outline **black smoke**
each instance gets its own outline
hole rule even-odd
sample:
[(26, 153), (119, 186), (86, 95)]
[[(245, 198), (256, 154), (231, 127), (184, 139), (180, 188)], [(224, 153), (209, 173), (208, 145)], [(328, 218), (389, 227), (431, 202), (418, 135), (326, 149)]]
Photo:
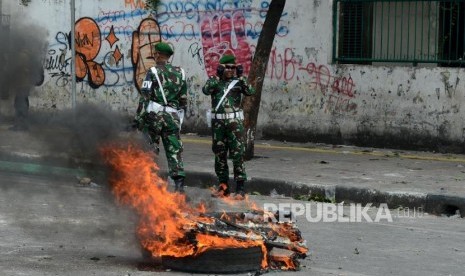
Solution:
[(130, 117), (117, 111), (112, 110), (110, 106), (103, 103), (98, 104), (94, 103), (78, 103), (74, 109), (41, 111), (34, 111), (31, 115), (30, 122), (31, 126), (28, 130), (29, 135), (38, 140), (44, 147), (40, 150), (43, 156), (48, 156), (48, 159), (53, 161), (56, 156), (60, 166), (78, 168), (90, 171), (88, 176), (92, 177), (93, 172), (105, 169), (105, 163), (100, 153), (102, 147), (111, 145), (115, 143), (134, 144), (144, 147), (148, 146), (141, 133), (131, 128), (131, 121)]
[[(29, 107), (28, 98), (33, 88), (42, 84), (44, 79), (43, 63), (45, 59), (47, 47), (47, 31), (42, 27), (32, 24), (21, 24), (10, 25), (10, 21), (7, 15), (2, 15), (2, 23), (0, 27), (0, 98), (3, 102), (1, 113), (7, 117), (12, 116), (22, 116), (26, 121)], [(7, 112), (14, 109), (15, 113)], [(9, 104), (15, 106), (5, 106)]]
[[(17, 124), (19, 115), (21, 120), (25, 120), (27, 127), (18, 130), (25, 131), (44, 146), (40, 150), (42, 156), (67, 156), (64, 166), (81, 166), (83, 162), (90, 166), (101, 163), (99, 155), (99, 147), (117, 139), (121, 140), (121, 135), (129, 125), (131, 120), (104, 103), (77, 103), (75, 108), (64, 110), (37, 110), (32, 107), (30, 109), (28, 100), (30, 93), (44, 82), (44, 67), (48, 46), (47, 40), (48, 36), (46, 29), (35, 24), (15, 25), (3, 24), (0, 29), (0, 99), (2, 103), (1, 107), (5, 108), (5, 104), (9, 104), (10, 113), (0, 120), (10, 123), (11, 117), (15, 117), (12, 123)], [(37, 89), (38, 98), (45, 88)], [(0, 110), (0, 114), (5, 115), (6, 110)]]
[[(25, 120), (27, 128), (19, 128), (18, 134), (33, 139), (30, 144), (40, 144), (40, 148), (33, 150), (57, 165), (65, 167), (95, 168), (100, 166), (102, 162), (99, 149), (103, 146), (116, 140), (121, 141), (125, 139), (143, 146), (147, 146), (147, 142), (143, 138), (142, 134), (135, 131), (126, 132), (131, 122), (130, 116), (115, 111), (105, 103), (83, 103), (78, 101), (75, 108), (60, 110), (53, 108), (46, 110), (42, 108), (29, 107), (28, 99), (31, 92), (35, 90), (34, 97), (42, 97), (41, 93), (45, 93), (46, 86), (40, 87), (44, 81), (44, 68), (48, 47), (49, 36), (46, 29), (36, 24), (24, 23), (10, 25), (8, 20), (3, 20), (0, 31), (0, 114), (5, 115), (5, 110), (1, 110), (7, 103), (10, 114), (0, 117), (0, 122), (9, 124), (12, 116), (14, 125), (19, 121)], [(10, 148), (15, 151), (27, 151), (28, 145), (16, 145), (9, 135), (6, 142), (0, 136), (0, 143), (11, 146)]]

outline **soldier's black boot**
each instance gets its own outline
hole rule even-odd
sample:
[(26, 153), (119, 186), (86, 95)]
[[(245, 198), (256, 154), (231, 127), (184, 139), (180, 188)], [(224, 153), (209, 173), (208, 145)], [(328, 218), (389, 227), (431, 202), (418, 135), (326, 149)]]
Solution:
[(185, 193), (185, 190), (184, 177), (180, 177), (176, 179), (174, 179), (175, 187), (175, 192), (181, 193)]
[(245, 197), (246, 192), (245, 189), (245, 181), (243, 180), (237, 180), (236, 183), (236, 189), (235, 193), (237, 198), (240, 199), (244, 199)]

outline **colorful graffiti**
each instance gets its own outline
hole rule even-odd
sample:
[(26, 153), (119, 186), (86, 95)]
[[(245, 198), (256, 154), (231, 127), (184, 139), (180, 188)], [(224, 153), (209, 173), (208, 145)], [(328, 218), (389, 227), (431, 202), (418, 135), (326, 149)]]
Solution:
[[(131, 79), (138, 90), (145, 72), (153, 62), (151, 58), (151, 44), (163, 40), (174, 45), (178, 43), (192, 42), (188, 52), (199, 65), (203, 65), (206, 72), (210, 75), (215, 74), (218, 58), (225, 53), (235, 53), (238, 61), (244, 65), (246, 75), (249, 72), (255, 46), (248, 40), (257, 38), (260, 32), (269, 2), (265, 0), (260, 3), (260, 9), (252, 8), (252, 0), (245, 0), (219, 1), (221, 0), (173, 1), (162, 2), (157, 13), (157, 21), (147, 16), (148, 12), (142, 0), (124, 0), (124, 9), (106, 10), (100, 9), (96, 18), (84, 17), (79, 19), (76, 23), (76, 74), (78, 81), (87, 82), (93, 89), (102, 86), (125, 85), (107, 77), (109, 73), (119, 80)], [(60, 78), (59, 83), (66, 86), (66, 78), (69, 74), (69, 49), (64, 47), (69, 40), (69, 36), (62, 33), (57, 35), (55, 46), (49, 50), (48, 69), (52, 78)], [(131, 67), (121, 67), (129, 64), (124, 62), (125, 57), (123, 53), (131, 54), (130, 61)], [(131, 49), (121, 49), (131, 42)], [(126, 76), (131, 71), (133, 76)], [(158, 22), (165, 22), (161, 26)]]
[(355, 97), (354, 96), (353, 88), (354, 90), (355, 85), (351, 77), (348, 78), (344, 77), (337, 77), (332, 75), (329, 68), (325, 65), (317, 65), (313, 63), (308, 63), (305, 67), (301, 67), (298, 69), (307, 73), (310, 78), (309, 89), (313, 90), (317, 90), (321, 91), (324, 95), (328, 93), (328, 91), (331, 93), (335, 93), (347, 96), (349, 98)]
[(148, 11), (141, 9), (136, 9), (131, 11), (119, 10), (100, 10), (95, 20), (98, 23), (103, 35), (107, 34), (112, 27), (115, 32), (121, 39), (131, 43), (132, 38), (132, 34), (135, 30), (138, 23), (147, 17)]
[(164, 41), (165, 40), (174, 40), (178, 42), (181, 40), (191, 41), (198, 38), (198, 31), (197, 33), (196, 28), (193, 24), (182, 21), (177, 21), (173, 22), (169, 25), (165, 24), (161, 26), (161, 33)]
[[(75, 25), (76, 59), (75, 57), (76, 71), (76, 80), (79, 82), (86, 82), (90, 87), (95, 89), (103, 86), (107, 87), (132, 85), (134, 81), (134, 66), (132, 62), (127, 63), (120, 45), (121, 40), (113, 25), (109, 26), (108, 32), (102, 33), (101, 28), (96, 21), (88, 17), (83, 17), (78, 20)], [(71, 52), (70, 33), (58, 32), (55, 37), (55, 42), (49, 46), (47, 59), (45, 62), (45, 67), (51, 79), (55, 79), (55, 84), (60, 87), (66, 86), (70, 81), (71, 58), (69, 53)], [(143, 32), (147, 21), (142, 21), (138, 30)], [(138, 39), (144, 35), (136, 35), (137, 42), (145, 40), (143, 39)], [(131, 57), (137, 57), (137, 55), (132, 54)], [(130, 32), (132, 37), (134, 32)]]
[(338, 76), (332, 75), (330, 69), (325, 65), (319, 65), (311, 62), (297, 69), (308, 74), (307, 78), (311, 78), (308, 82), (308, 91), (320, 91), (326, 100), (325, 103), (325, 112), (329, 113), (333, 112), (344, 113), (356, 113), (357, 104), (353, 103), (355, 85), (351, 77)]
[[(163, 40), (174, 40), (179, 41), (183, 39), (189, 41), (196, 40), (202, 37), (202, 34), (197, 25), (190, 23), (183, 18), (179, 18), (180, 14), (176, 16), (173, 16), (173, 19), (167, 22), (160, 24), (161, 28), (161, 32)], [(260, 14), (267, 11), (267, 9), (234, 9), (236, 10), (216, 11), (204, 11), (195, 16), (195, 21), (201, 22), (206, 16), (213, 17), (217, 14), (226, 14), (241, 13), (247, 19), (244, 23), (243, 27), (245, 36), (249, 39), (252, 40), (258, 39), (260, 33), (263, 27), (263, 19), (259, 16), (253, 16), (251, 13)], [(287, 35), (289, 31), (287, 25), (289, 23), (282, 19), (276, 33), (277, 37), (283, 37)], [(164, 16), (159, 13), (157, 19), (159, 23), (164, 20), (159, 19)], [(181, 14), (184, 16), (189, 16), (186, 14)], [(169, 15), (167, 12), (163, 15)], [(283, 17), (288, 15), (286, 13)]]
[(55, 37), (56, 44), (48, 49), (47, 58), (44, 65), (44, 68), (48, 73), (52, 79), (55, 79), (55, 85), (59, 87), (64, 87), (68, 85), (69, 81), (70, 73), (71, 57), (67, 57), (67, 53), (69, 52), (69, 36), (62, 32), (58, 32)]
[(158, 9), (157, 18), (161, 25), (173, 20), (186, 20), (200, 22), (203, 14), (208, 13), (230, 13), (234, 11), (251, 11), (252, 1), (250, 0), (234, 0), (230, 1), (212, 0), (207, 0), (187, 1), (178, 0), (174, 1), (162, 1)]
[(337, 113), (356, 114), (358, 105), (350, 98), (345, 97), (340, 95), (332, 94), (327, 97), (325, 104), (325, 109), (324, 109), (326, 113)]
[(188, 53), (190, 54), (192, 58), (196, 60), (199, 65), (203, 65), (203, 60), (201, 54), (202, 50), (202, 46), (197, 42), (195, 42), (191, 44), (188, 49)]
[(153, 52), (153, 45), (156, 43), (161, 41), (160, 33), (160, 29), (158, 23), (154, 19), (150, 18), (146, 18), (140, 22), (139, 26), (136, 31), (133, 32), (133, 36), (131, 52), (134, 77), (134, 82), (136, 87), (138, 91), (140, 91), (141, 85), (146, 73), (148, 69), (154, 65)]
[(216, 74), (216, 67), (221, 56), (228, 53), (235, 55), (237, 63), (243, 64), (245, 75), (249, 72), (252, 60), (252, 54), (250, 46), (245, 33), (245, 18), (242, 12), (238, 11), (231, 13), (219, 13), (206, 15), (202, 20), (200, 26), (202, 34), (202, 43), (205, 68), (209, 76)]
[(81, 18), (76, 23), (75, 28), (76, 56), (75, 60), (76, 68), (76, 75), (77, 81), (82, 81), (87, 75), (88, 77), (89, 85), (93, 88), (99, 88), (104, 82), (106, 76), (101, 64), (94, 61), (99, 53), (101, 45), (101, 39), (100, 30), (96, 22), (90, 18)]
[(145, 7), (145, 1), (143, 0), (124, 0), (125, 6), (127, 9), (128, 7), (134, 10), (137, 9), (144, 9)]
[(278, 52), (278, 48), (274, 48), (271, 52), (266, 74), (267, 78), (286, 82), (286, 83), (295, 80), (305, 82), (305, 90), (312, 92), (318, 92), (322, 94), (326, 100), (326, 106), (325, 111), (352, 112), (356, 109), (356, 105), (352, 103), (355, 96), (355, 89), (356, 85), (351, 77), (333, 75), (329, 67), (325, 65), (307, 61), (304, 58), (296, 56), (293, 48), (285, 48), (282, 52)]
[(282, 80), (287, 82), (293, 80), (303, 80), (307, 81), (310, 77), (308, 84), (310, 90), (317, 90), (324, 94), (325, 94), (330, 90), (335, 93), (346, 95), (348, 97), (354, 97), (354, 93), (355, 85), (351, 77), (343, 77), (333, 76), (327, 65), (319, 65), (312, 62), (305, 63), (304, 58), (295, 56), (294, 48), (285, 48), (281, 54), (275, 46), (271, 52), (266, 75), (270, 79)]
[[(270, 1), (264, 0), (259, 3), (259, 8), (252, 8), (252, 0), (234, 0), (230, 1), (212, 0), (184, 1), (163, 1), (157, 13), (157, 20), (146, 16), (149, 12), (143, 9), (143, 0), (124, 0), (125, 9), (107, 10), (99, 10), (97, 18), (83, 17), (76, 22), (76, 76), (78, 81), (86, 83), (92, 88), (120, 86), (132, 86), (139, 90), (146, 72), (154, 63), (152, 50), (155, 43), (162, 40), (168, 42), (175, 48), (180, 43), (190, 45), (186, 49), (187, 57), (203, 68), (208, 75), (215, 75), (219, 58), (226, 53), (233, 53), (244, 67), (245, 74), (249, 73), (255, 48), (253, 41), (259, 37)], [(328, 66), (310, 61), (295, 54), (296, 48), (273, 48), (267, 68), (266, 76), (269, 80), (289, 83), (285, 89), (292, 87), (291, 83), (297, 81), (306, 91), (321, 93), (326, 103), (326, 110), (351, 111), (356, 107), (350, 102), (355, 96), (355, 84), (350, 76), (334, 75)], [(50, 77), (56, 79), (56, 85), (65, 86), (69, 83), (70, 61), (69, 34), (58, 32), (55, 38), (56, 42), (50, 49), (46, 67)], [(283, 37), (289, 34), (287, 23), (283, 23), (288, 15), (284, 14), (276, 37)], [(130, 49), (126, 48), (130, 42)]]

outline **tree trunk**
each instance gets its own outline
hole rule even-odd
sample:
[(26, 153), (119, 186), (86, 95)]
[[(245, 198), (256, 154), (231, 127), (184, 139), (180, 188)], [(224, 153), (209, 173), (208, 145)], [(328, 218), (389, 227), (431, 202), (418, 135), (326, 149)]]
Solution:
[(248, 160), (252, 159), (254, 155), (254, 144), (257, 121), (259, 111), (262, 89), (268, 62), (277, 28), (285, 5), (286, 0), (272, 0), (269, 7), (261, 33), (258, 40), (256, 50), (248, 78), (248, 81), (253, 85), (256, 90), (256, 94), (245, 98), (243, 105), (245, 116), (244, 124), (245, 128), (244, 139), (246, 144), (245, 147), (245, 159)]

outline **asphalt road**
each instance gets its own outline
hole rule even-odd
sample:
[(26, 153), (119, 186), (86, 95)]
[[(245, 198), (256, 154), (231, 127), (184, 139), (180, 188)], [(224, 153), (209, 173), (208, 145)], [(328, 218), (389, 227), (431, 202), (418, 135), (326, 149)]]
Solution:
[[(49, 177), (0, 172), (0, 275), (152, 275), (156, 274), (187, 275), (181, 272), (167, 271), (160, 267), (149, 267), (143, 261), (134, 233), (136, 218), (130, 210), (115, 203), (112, 196), (103, 183), (82, 186), (74, 177)], [(420, 213), (407, 215), (399, 210), (390, 210), (394, 222), (382, 221), (378, 223), (362, 222), (308, 222), (304, 216), (297, 217), (297, 224), (309, 246), (310, 254), (302, 263), (302, 270), (295, 272), (272, 271), (267, 274), (280, 275), (463, 275), (463, 262), (465, 258), (465, 226), (463, 220), (457, 217), (441, 217)], [(188, 194), (197, 200), (202, 199), (208, 201), (211, 208), (217, 210), (243, 209), (244, 205), (232, 206), (211, 199), (207, 190), (189, 188)], [(264, 204), (293, 203), (308, 203), (281, 197), (251, 196), (260, 207)], [(372, 208), (367, 213), (373, 217), (379, 210)], [(317, 203), (311, 203), (310, 210), (317, 211)]]

